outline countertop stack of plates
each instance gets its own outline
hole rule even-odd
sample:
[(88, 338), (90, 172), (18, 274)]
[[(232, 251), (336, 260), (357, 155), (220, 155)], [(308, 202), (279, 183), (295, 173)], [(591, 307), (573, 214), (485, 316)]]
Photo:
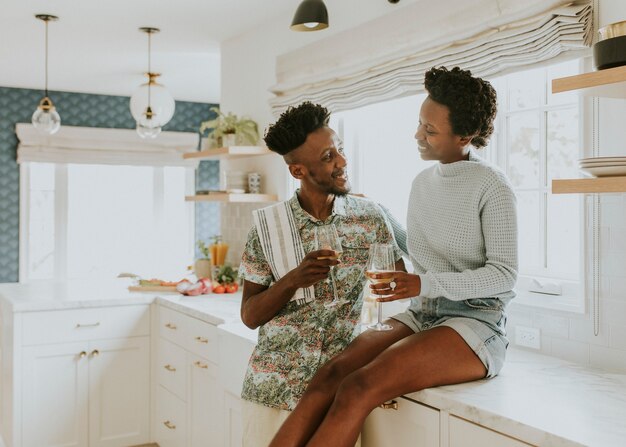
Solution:
[(579, 167), (581, 171), (588, 175), (595, 177), (622, 176), (626, 176), (626, 156), (615, 156), (613, 157), (596, 157), (580, 159), (579, 162)]

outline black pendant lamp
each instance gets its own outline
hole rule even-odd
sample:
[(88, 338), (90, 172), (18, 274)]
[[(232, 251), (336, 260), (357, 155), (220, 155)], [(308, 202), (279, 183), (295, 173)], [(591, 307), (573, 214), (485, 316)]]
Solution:
[(316, 31), (328, 28), (329, 24), (327, 8), (322, 0), (303, 0), (298, 7), (296, 11), (290, 28), (295, 31)]

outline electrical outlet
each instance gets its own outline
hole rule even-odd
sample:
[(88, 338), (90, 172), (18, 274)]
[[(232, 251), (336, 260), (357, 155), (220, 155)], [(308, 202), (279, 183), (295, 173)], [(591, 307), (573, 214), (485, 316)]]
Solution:
[(516, 345), (520, 346), (534, 349), (539, 350), (541, 349), (541, 344), (540, 329), (522, 326), (515, 326), (515, 341)]

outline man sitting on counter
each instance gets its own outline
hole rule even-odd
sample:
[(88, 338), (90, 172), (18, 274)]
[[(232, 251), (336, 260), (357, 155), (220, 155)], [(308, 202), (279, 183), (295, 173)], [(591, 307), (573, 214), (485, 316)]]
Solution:
[[(346, 171), (347, 163), (340, 139), (328, 125), (330, 114), (326, 108), (305, 101), (299, 106), (290, 108), (267, 130), (264, 139), (269, 149), (281, 155), (287, 164), (291, 175), (300, 181), (300, 187), (291, 199), (253, 212), (254, 224), (249, 233), (240, 268), (240, 275), (244, 280), (241, 314), (242, 320), (249, 328), (259, 328), (258, 343), (250, 359), (243, 386), (243, 434), (245, 447), (265, 447), (299, 400), (316, 371), (331, 358), (343, 350), (360, 331), (359, 323), (365, 277), (363, 273), (367, 261), (369, 245), (375, 242), (393, 244), (395, 248), (396, 270), (405, 270), (400, 251), (395, 243), (391, 228), (381, 207), (370, 200), (349, 195), (350, 187)], [(337, 250), (319, 249), (316, 243), (316, 227), (335, 226), (341, 241), (341, 260), (337, 256)]]

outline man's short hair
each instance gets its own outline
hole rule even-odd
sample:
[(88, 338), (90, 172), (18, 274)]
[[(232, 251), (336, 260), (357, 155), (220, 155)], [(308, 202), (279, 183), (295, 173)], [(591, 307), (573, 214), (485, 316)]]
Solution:
[(276, 122), (267, 129), (264, 138), (265, 143), (269, 149), (283, 156), (304, 144), (306, 139), (309, 134), (321, 128), (328, 126), (328, 122), (330, 117), (330, 113), (325, 107), (306, 101), (296, 107), (289, 107), (279, 118)]

